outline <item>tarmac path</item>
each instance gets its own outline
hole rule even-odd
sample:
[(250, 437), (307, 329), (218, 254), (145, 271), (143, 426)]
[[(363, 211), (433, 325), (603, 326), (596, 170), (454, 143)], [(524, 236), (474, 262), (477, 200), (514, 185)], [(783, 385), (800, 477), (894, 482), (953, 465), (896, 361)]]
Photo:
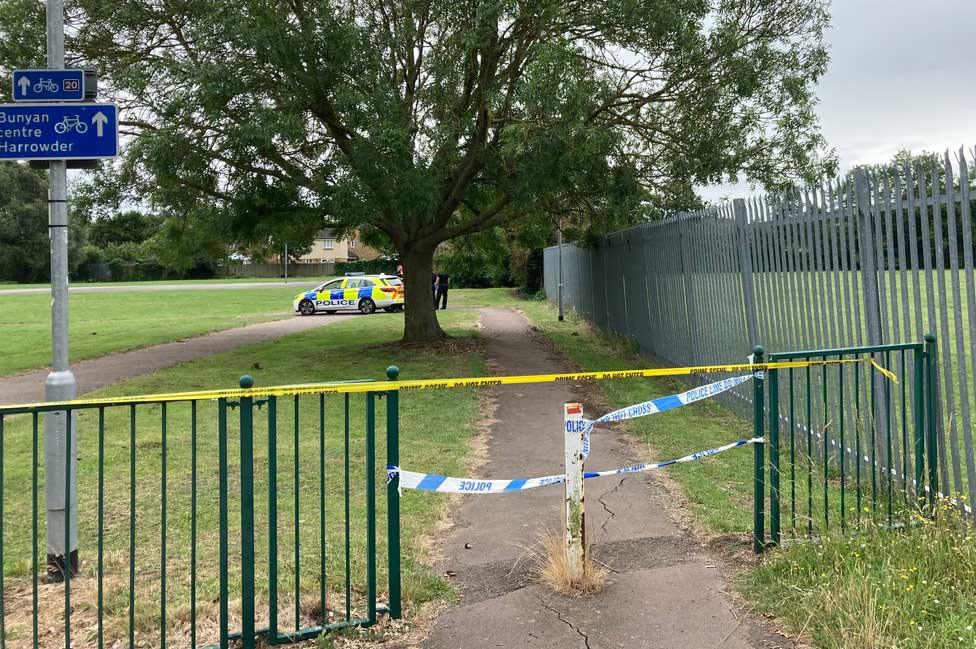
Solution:
[[(455, 525), (440, 548), (443, 571), (455, 578), (463, 590), (460, 604), (441, 612), (423, 646), (429, 649), (559, 648), (612, 649), (732, 649), (792, 647), (792, 643), (741, 614), (737, 616), (723, 580), (721, 565), (673, 523), (663, 506), (664, 492), (650, 473), (586, 481), (587, 541), (595, 545), (595, 556), (612, 570), (607, 587), (599, 595), (582, 599), (560, 597), (531, 582), (527, 575), (532, 563), (525, 553), (544, 529), (561, 530), (562, 489), (555, 487), (501, 495), (466, 496), (454, 517)], [(499, 386), (498, 406), (487, 449), (487, 461), (476, 478), (522, 478), (562, 473), (563, 449), (562, 403), (582, 400), (571, 383)], [(485, 308), (481, 310), (488, 355), (500, 374), (529, 374), (567, 371), (566, 362), (533, 333), (526, 318), (510, 308)], [(627, 466), (639, 462), (621, 433), (595, 431), (587, 469), (598, 470)]]
[[(125, 379), (143, 375), (184, 362), (190, 361), (243, 346), (270, 340), (343, 321), (349, 317), (362, 317), (357, 314), (347, 315), (320, 315), (304, 317), (296, 315), (283, 319), (223, 330), (204, 335), (129, 351), (111, 354), (73, 363), (71, 369), (77, 381), (79, 396)], [(40, 402), (44, 400), (44, 385), (49, 369), (29, 371), (0, 379), (0, 405)]]

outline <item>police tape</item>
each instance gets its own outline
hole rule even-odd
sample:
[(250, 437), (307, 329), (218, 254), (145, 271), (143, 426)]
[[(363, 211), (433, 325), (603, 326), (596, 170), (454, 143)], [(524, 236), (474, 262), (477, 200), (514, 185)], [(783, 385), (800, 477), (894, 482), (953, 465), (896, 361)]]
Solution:
[(593, 426), (600, 424), (633, 419), (671, 410), (721, 394), (751, 379), (753, 375), (744, 375), (737, 377), (725, 379), (695, 388), (681, 393), (658, 398), (625, 407), (606, 414), (595, 420), (584, 420), (585, 427), (582, 448), (582, 455), (584, 459), (588, 457), (590, 450), (590, 436)]
[(491, 377), (474, 377), (393, 381), (330, 382), (265, 387), (150, 394), (122, 397), (91, 398), (52, 402), (39, 402), (0, 406), (0, 413), (4, 414), (39, 409), (51, 410), (72, 408), (204, 400), (259, 398), (321, 394), (343, 394), (431, 389), (446, 389), (560, 382), (576, 382), (596, 380), (629, 379), (748, 372), (759, 374), (769, 370), (799, 368), (869, 362), (888, 378), (897, 382), (896, 376), (869, 357), (850, 359), (785, 361), (757, 364), (752, 363), (668, 368), (663, 368)]
[[(567, 475), (563, 474), (533, 478), (501, 479), (456, 478), (440, 475), (408, 471), (396, 466), (387, 466), (388, 484), (399, 476), (398, 488), (445, 493), (470, 494), (496, 494), (516, 492), (557, 484), (565, 483)], [(660, 469), (709, 457), (735, 448), (764, 442), (764, 438), (758, 437), (733, 442), (726, 445), (689, 454), (680, 458), (663, 462), (648, 464), (641, 464), (606, 471), (584, 472), (584, 480), (615, 475), (639, 473)]]

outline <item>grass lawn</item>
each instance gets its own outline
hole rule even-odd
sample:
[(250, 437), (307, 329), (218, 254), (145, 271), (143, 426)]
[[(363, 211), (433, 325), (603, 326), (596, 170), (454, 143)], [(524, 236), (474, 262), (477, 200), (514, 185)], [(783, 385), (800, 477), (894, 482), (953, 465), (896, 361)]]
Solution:
[[(70, 350), (72, 360), (76, 361), (254, 323), (289, 317), (291, 313), (291, 300), (301, 289), (290, 287), (271, 287), (250, 289), (157, 292), (79, 293), (70, 296), (69, 311)], [(0, 340), (4, 340), (3, 353), (0, 357), (0, 377), (26, 370), (47, 367), (50, 361), (50, 297), (45, 294), (0, 295)]]
[[(107, 287), (135, 287), (159, 285), (185, 285), (251, 283), (278, 283), (283, 282), (285, 278), (269, 278), (231, 277), (231, 278), (175, 280), (165, 280), (118, 282), (70, 282), (72, 287), (92, 286)], [(50, 288), (50, 283), (9, 283), (0, 282), (0, 289)], [(319, 278), (313, 277), (289, 277), (288, 284), (314, 283), (327, 280), (329, 277), (324, 276)]]
[[(739, 573), (737, 586), (760, 611), (776, 617), (793, 632), (823, 649), (895, 649), (905, 647), (939, 649), (976, 646), (976, 532), (951, 509), (944, 509), (935, 521), (917, 519), (907, 530), (893, 531), (864, 522), (858, 535), (825, 535), (819, 540), (770, 551), (757, 567)], [(743, 546), (751, 540), (752, 452), (746, 449), (667, 469), (686, 494), (696, 519), (714, 534), (733, 535)], [(655, 450), (660, 459), (668, 459), (751, 435), (751, 422), (741, 419), (717, 403), (701, 402), (669, 412), (631, 421), (628, 428)], [(624, 342), (602, 335), (570, 312), (561, 324), (552, 305), (537, 301), (516, 301), (501, 294), (488, 298), (520, 307), (541, 331), (584, 370), (619, 369), (646, 366)], [(687, 387), (677, 381), (648, 379), (604, 381), (597, 384), (613, 406), (621, 407), (652, 397), (681, 391)], [(837, 486), (831, 481), (830, 500), (836, 502)], [(799, 499), (806, 498), (800, 482)]]
[[(161, 572), (166, 572), (167, 636), (171, 646), (189, 646), (192, 465), (196, 450), (198, 646), (216, 641), (218, 600), (217, 404), (203, 401), (197, 405), (197, 435), (194, 447), (188, 404), (167, 405), (166, 443), (163, 439), (160, 405), (136, 407), (135, 450), (135, 505), (130, 500), (130, 410), (121, 407), (105, 411), (105, 579), (104, 602), (106, 647), (128, 640), (129, 512), (136, 512), (136, 642), (139, 647), (159, 646)], [(346, 421), (344, 398), (325, 397), (325, 500), (320, 499), (320, 397), (311, 395), (277, 401), (277, 472), (279, 621), (283, 633), (301, 625), (315, 624), (320, 617), (319, 577), (325, 566), (331, 623), (345, 616), (345, 569), (351, 574), (349, 609), (353, 617), (365, 614), (365, 396), (352, 394)], [(461, 308), (442, 313), (441, 322), (454, 337), (449, 353), (431, 354), (428, 349), (391, 346), (402, 334), (403, 315), (384, 314), (347, 320), (330, 327), (231, 351), (121, 384), (98, 394), (133, 394), (235, 386), (238, 375), (251, 373), (259, 385), (382, 377), (389, 363), (400, 365), (402, 378), (477, 375), (485, 372), (474, 309)], [(6, 611), (9, 646), (22, 646), (29, 641), (31, 600), (31, 418), (13, 415), (5, 420), (4, 455)], [(480, 418), (479, 393), (474, 390), (420, 391), (401, 394), (401, 462), (448, 474), (461, 472), (469, 440)], [(97, 609), (98, 412), (89, 410), (78, 415), (81, 572), (72, 589), (76, 643), (94, 647)], [(425, 602), (451, 596), (451, 587), (427, 567), (430, 548), (424, 544), (440, 519), (447, 501), (408, 491), (402, 498), (404, 602), (410, 616)], [(255, 410), (256, 568), (259, 628), (267, 623), (269, 583), (268, 509), (269, 451), (268, 405)], [(228, 413), (230, 581), (231, 600), (240, 596), (240, 459), (238, 411)], [(378, 594), (386, 592), (385, 400), (377, 400), (377, 546)], [(41, 585), (42, 646), (62, 645), (63, 587)], [(325, 502), (326, 552), (321, 562), (319, 504)], [(231, 630), (239, 626), (240, 602), (231, 601)], [(344, 424), (349, 421), (349, 472), (345, 471)], [(41, 562), (44, 555), (43, 485), (40, 492)], [(166, 570), (162, 570), (162, 538), (166, 538)], [(349, 562), (345, 550), (346, 520), (349, 524)], [(162, 493), (167, 496), (165, 527), (162, 520)], [(167, 470), (165, 490), (161, 468), (164, 450)]]
[(825, 649), (917, 649), (951, 649), (976, 646), (976, 539), (971, 521), (963, 521), (953, 507), (944, 507), (935, 521), (920, 517), (909, 532), (870, 527), (857, 536), (831, 536), (820, 542), (795, 546), (787, 550), (774, 552), (758, 568), (741, 574), (738, 587), (764, 612), (777, 616), (796, 633), (801, 631), (817, 647)]

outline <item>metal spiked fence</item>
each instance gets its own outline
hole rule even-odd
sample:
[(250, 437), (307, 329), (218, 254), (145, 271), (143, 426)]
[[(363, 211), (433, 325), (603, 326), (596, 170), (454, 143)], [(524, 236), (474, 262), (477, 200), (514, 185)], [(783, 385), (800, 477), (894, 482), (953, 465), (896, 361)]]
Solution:
[[(566, 305), (607, 332), (635, 339), (644, 355), (676, 366), (741, 361), (742, 351), (762, 342), (771, 352), (883, 345), (936, 333), (939, 355), (939, 375), (934, 377), (936, 442), (939, 455), (939, 485), (969, 515), (976, 497), (976, 457), (972, 435), (976, 410), (976, 245), (973, 218), (976, 201), (972, 163), (976, 153), (960, 150), (954, 160), (947, 154), (924, 165), (909, 165), (872, 172), (858, 171), (850, 177), (787, 196), (765, 196), (678, 215), (607, 235), (592, 249), (569, 244), (545, 249), (544, 279), (547, 297), (556, 301), (561, 283)], [(881, 449), (883, 464), (897, 467), (905, 462), (903, 446), (893, 445), (891, 458)], [(740, 388), (729, 402), (748, 414), (751, 392)], [(814, 416), (824, 409), (815, 403)]]

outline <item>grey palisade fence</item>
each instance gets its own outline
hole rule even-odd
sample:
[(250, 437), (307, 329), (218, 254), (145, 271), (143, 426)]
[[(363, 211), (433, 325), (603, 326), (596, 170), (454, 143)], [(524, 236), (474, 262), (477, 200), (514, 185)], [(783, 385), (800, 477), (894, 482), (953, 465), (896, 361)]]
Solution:
[[(973, 448), (973, 420), (976, 401), (976, 277), (974, 273), (974, 150), (936, 160), (873, 172), (860, 170), (851, 177), (784, 196), (765, 196), (681, 214), (607, 235), (596, 248), (586, 249), (567, 244), (545, 250), (545, 293), (555, 301), (561, 277), (565, 304), (607, 332), (635, 339), (642, 354), (669, 364), (688, 366), (741, 360), (756, 343), (770, 351), (821, 350), (922, 340), (925, 333), (935, 333), (938, 356), (938, 440), (941, 489), (963, 497), (956, 502), (971, 513), (976, 494), (976, 465)], [(888, 395), (876, 380), (861, 384), (874, 422), (912, 416), (912, 403), (903, 403), (898, 390)], [(838, 448), (824, 404), (831, 399), (826, 388), (809, 421), (792, 421), (784, 414), (780, 422), (786, 431), (813, 426), (820, 444)], [(893, 448), (877, 449), (884, 466), (899, 467), (909, 460), (897, 442)], [(748, 403), (751, 391), (743, 389), (732, 402)], [(906, 368), (891, 367), (897, 373), (914, 371), (910, 358)], [(847, 449), (860, 458), (866, 449)]]

